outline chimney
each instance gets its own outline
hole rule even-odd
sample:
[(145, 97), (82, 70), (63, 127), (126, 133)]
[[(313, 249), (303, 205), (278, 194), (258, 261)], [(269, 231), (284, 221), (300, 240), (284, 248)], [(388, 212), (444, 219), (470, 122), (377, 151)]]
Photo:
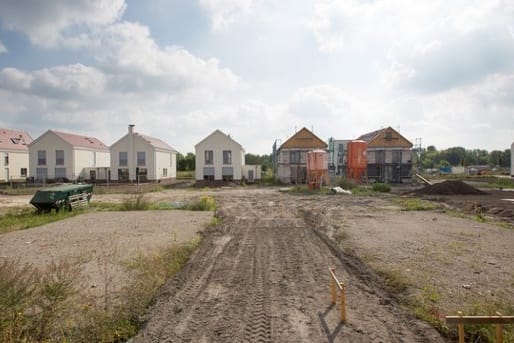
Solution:
[(135, 125), (134, 124), (130, 124), (128, 127), (128, 130), (129, 134), (133, 134), (133, 130)]

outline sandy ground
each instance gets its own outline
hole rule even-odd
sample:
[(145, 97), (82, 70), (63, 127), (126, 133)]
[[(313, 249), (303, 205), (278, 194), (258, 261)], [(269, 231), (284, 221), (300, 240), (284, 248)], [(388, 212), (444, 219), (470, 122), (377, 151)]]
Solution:
[[(434, 302), (434, 315), (440, 317), (481, 302), (514, 304), (514, 230), (476, 221), (469, 217), (449, 216), (440, 210), (421, 212), (404, 212), (389, 199), (394, 195), (368, 197), (339, 195), (305, 196), (283, 194), (272, 188), (234, 188), (210, 190), (173, 190), (147, 194), (150, 200), (167, 202), (186, 201), (202, 195), (213, 195), (220, 205), (219, 215), (223, 218), (222, 225), (208, 230), (202, 245), (184, 269), (163, 288), (154, 306), (146, 316), (147, 322), (134, 342), (215, 342), (238, 341), (263, 342), (438, 342), (446, 340), (426, 324), (415, 319), (384, 286), (383, 281), (371, 268), (397, 273), (411, 284), (407, 292), (413, 296), (422, 296), (427, 292), (438, 295)], [(174, 240), (188, 240), (209, 221), (212, 214), (177, 211), (89, 213), (37, 228), (0, 235), (0, 256), (44, 265), (54, 258), (66, 257), (85, 260), (91, 273), (98, 269), (98, 259), (115, 250), (119, 262), (140, 251), (151, 251)], [(347, 283), (347, 323), (338, 322), (338, 308), (330, 305), (328, 266), (335, 266), (339, 277)], [(475, 212), (479, 200), (486, 210), (483, 214), (499, 220), (490, 209), (502, 206), (509, 212), (514, 204), (492, 196), (471, 200)], [(467, 209), (469, 199), (456, 197), (431, 199), (446, 207)], [(93, 201), (123, 201), (124, 195), (95, 195)], [(31, 197), (0, 197), (0, 206), (10, 206), (10, 201), (22, 203)], [(90, 275), (88, 286), (103, 281)]]

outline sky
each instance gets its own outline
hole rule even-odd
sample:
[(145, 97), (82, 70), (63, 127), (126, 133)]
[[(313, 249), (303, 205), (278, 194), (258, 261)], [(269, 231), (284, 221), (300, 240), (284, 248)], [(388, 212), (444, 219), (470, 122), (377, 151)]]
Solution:
[(433, 145), (439, 150), (459, 146), (469, 149), (508, 150), (514, 139), (514, 1), (411, 0), (145, 0), (1, 0), (0, 5), (0, 127), (25, 130), (35, 138), (50, 129), (96, 137), (109, 146), (125, 134), (129, 124), (134, 124), (137, 132), (162, 139), (181, 153), (194, 152), (194, 145), (218, 128), (243, 145), (247, 153), (269, 154), (275, 141), (280, 144), (302, 127), (307, 127), (321, 138), (352, 139), (371, 131), (391, 126), (414, 144)]

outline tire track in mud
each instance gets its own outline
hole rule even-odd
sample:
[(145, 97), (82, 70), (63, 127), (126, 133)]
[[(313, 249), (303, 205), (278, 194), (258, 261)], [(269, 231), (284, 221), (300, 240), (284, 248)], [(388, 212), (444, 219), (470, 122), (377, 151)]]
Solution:
[[(148, 321), (133, 342), (389, 342), (443, 342), (434, 331), (420, 325), (396, 305), (379, 286), (375, 278), (362, 269), (360, 264), (341, 252), (317, 227), (311, 218), (300, 216), (298, 209), (306, 207), (315, 199), (300, 199), (279, 194), (270, 196), (221, 198), (219, 202), (223, 216), (222, 225), (208, 231), (201, 247), (186, 267), (166, 285), (159, 299), (148, 316)], [(348, 284), (348, 322), (340, 323), (337, 316), (338, 309), (329, 303), (329, 284), (328, 267), (334, 265), (342, 272)]]

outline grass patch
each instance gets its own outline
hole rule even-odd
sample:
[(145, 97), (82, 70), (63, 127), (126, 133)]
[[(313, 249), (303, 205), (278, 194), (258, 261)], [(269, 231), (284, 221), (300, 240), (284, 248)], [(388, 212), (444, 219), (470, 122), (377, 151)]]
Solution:
[[(479, 316), (490, 315), (494, 315), (498, 312), (504, 315), (509, 316), (514, 315), (514, 305), (510, 304), (496, 303), (477, 303), (464, 312), (463, 310), (463, 315)], [(465, 325), (465, 330), (466, 342), (496, 342), (495, 325)], [(504, 325), (504, 342), (514, 342), (514, 325)]]
[(402, 274), (400, 270), (394, 269), (389, 270), (381, 269), (377, 269), (376, 271), (379, 276), (383, 279), (386, 286), (396, 293), (402, 293), (406, 291), (411, 285), (407, 277)]
[(496, 177), (491, 179), (483, 186), (490, 188), (514, 188), (514, 179), (512, 178), (496, 178)]
[(445, 321), (445, 315), (437, 304), (441, 300), (442, 296), (436, 289), (430, 286), (426, 286), (422, 289), (421, 293), (414, 298), (408, 301), (408, 305), (419, 319), (426, 321), (444, 335), (448, 335), (449, 330)]
[(393, 199), (393, 201), (401, 206), (403, 211), (423, 211), (434, 210), (438, 208), (437, 204), (433, 202), (421, 199), (411, 198), (397, 198)]
[(372, 187), (372, 190), (376, 192), (385, 193), (389, 193), (391, 190), (391, 185), (387, 183), (374, 183)]
[(192, 171), (177, 171), (176, 178), (179, 179), (195, 179), (195, 172), (194, 170)]
[(334, 241), (338, 244), (342, 243), (344, 240), (348, 239), (348, 233), (342, 230), (338, 230), (336, 234), (334, 236)]
[(194, 211), (215, 211), (217, 207), (216, 202), (214, 198), (210, 196), (202, 196), (196, 201), (186, 206), (186, 209)]
[(38, 214), (35, 209), (27, 208), (21, 208), (9, 212), (6, 214), (0, 217), (0, 234), (1, 234), (13, 231), (21, 230), (39, 226), (57, 221), (75, 216), (83, 212), (83, 209), (77, 209), (73, 211), (63, 211)]
[[(160, 287), (172, 276), (179, 271), (188, 260), (201, 241), (199, 237), (188, 244), (173, 245), (154, 254), (134, 258), (126, 267), (130, 271), (129, 283), (121, 292), (116, 294), (116, 302), (113, 295), (102, 297), (100, 301), (93, 301), (87, 296), (79, 295), (78, 290), (83, 288), (84, 282), (81, 272), (81, 265), (64, 262), (52, 265), (42, 272), (29, 265), (23, 265), (15, 261), (0, 261), (0, 341), (8, 343), (21, 342), (120, 342), (125, 341), (136, 334), (141, 324), (140, 317), (146, 310)], [(109, 276), (110, 270), (106, 268), (106, 280), (111, 280)]]

